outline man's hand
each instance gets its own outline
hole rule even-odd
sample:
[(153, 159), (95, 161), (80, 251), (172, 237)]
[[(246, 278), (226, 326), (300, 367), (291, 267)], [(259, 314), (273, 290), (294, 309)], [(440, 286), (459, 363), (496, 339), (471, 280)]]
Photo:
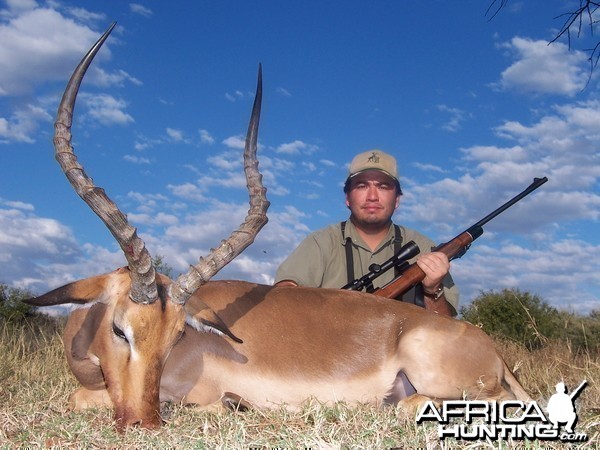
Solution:
[(450, 264), (448, 258), (444, 253), (438, 252), (433, 252), (424, 254), (419, 257), (416, 262), (426, 275), (422, 282), (423, 287), (426, 292), (435, 292), (441, 284), (442, 280), (450, 270)]

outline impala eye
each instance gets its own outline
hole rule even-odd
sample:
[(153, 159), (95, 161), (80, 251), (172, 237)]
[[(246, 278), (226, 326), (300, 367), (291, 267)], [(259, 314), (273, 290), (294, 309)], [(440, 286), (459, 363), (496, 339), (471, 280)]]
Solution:
[(120, 329), (113, 321), (113, 327), (112, 325), (113, 332), (118, 338), (122, 339), (127, 342), (128, 342), (128, 340), (125, 334), (122, 329)]

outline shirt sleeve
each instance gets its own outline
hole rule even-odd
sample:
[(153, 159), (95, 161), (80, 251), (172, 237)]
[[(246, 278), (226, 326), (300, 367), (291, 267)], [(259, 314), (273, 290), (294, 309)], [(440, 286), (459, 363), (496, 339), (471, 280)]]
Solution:
[(276, 272), (275, 279), (275, 283), (286, 280), (292, 281), (300, 286), (311, 287), (321, 287), (324, 273), (323, 250), (313, 235), (309, 235), (303, 240), (281, 264)]

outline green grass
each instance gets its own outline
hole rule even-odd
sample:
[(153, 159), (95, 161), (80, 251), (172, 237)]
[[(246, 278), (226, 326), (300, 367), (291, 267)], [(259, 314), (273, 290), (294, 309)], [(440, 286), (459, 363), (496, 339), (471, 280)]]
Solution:
[(78, 386), (67, 366), (60, 337), (61, 325), (44, 318), (17, 323), (0, 322), (0, 448), (150, 448), (243, 449), (300, 448), (326, 449), (441, 448), (503, 448), (530, 449), (597, 448), (600, 423), (600, 356), (587, 354), (574, 355), (566, 344), (551, 344), (543, 349), (531, 352), (513, 343), (497, 343), (510, 366), (519, 365), (518, 375), (524, 386), (534, 399), (545, 402), (554, 391), (554, 385), (563, 378), (570, 388), (587, 378), (589, 385), (576, 402), (580, 418), (576, 430), (587, 434), (591, 439), (584, 445), (572, 446), (546, 441), (504, 443), (439, 441), (435, 426), (417, 426), (412, 419), (399, 418), (400, 411), (393, 407), (379, 408), (368, 406), (350, 407), (344, 404), (324, 406), (315, 401), (308, 401), (300, 411), (292, 413), (283, 410), (218, 414), (201, 411), (193, 407), (174, 404), (163, 405), (162, 413), (166, 423), (161, 429), (152, 431), (134, 427), (121, 434), (115, 432), (111, 410), (103, 409), (76, 413), (68, 411), (67, 397)]

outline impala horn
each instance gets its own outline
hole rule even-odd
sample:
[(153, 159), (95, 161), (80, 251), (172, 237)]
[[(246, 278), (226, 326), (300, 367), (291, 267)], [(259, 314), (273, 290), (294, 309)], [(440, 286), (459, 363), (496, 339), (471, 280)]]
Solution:
[[(54, 142), (55, 156), (67, 178), (78, 194), (102, 220), (116, 240), (123, 251), (129, 266), (131, 281), (130, 297), (135, 303), (151, 304), (158, 298), (155, 272), (151, 256), (144, 243), (137, 235), (136, 229), (129, 224), (126, 217), (106, 194), (103, 189), (95, 186), (76, 159), (71, 143), (72, 137), (71, 130), (74, 105), (83, 78), (94, 57), (115, 27), (115, 21), (94, 45), (80, 62), (70, 79), (59, 105), (55, 126)], [(196, 289), (207, 281), (251, 244), (260, 230), (267, 222), (266, 212), (269, 207), (256, 156), (258, 130), (262, 93), (262, 69), (259, 64), (257, 90), (245, 144), (244, 159), (244, 167), (250, 198), (250, 208), (245, 222), (205, 258), (201, 258), (198, 264), (191, 266), (188, 273), (180, 276), (177, 281), (170, 285), (169, 293), (174, 302), (184, 304)]]
[(257, 87), (251, 116), (245, 141), (244, 160), (244, 168), (249, 196), (250, 207), (244, 222), (226, 239), (221, 242), (217, 249), (212, 249), (207, 257), (201, 258), (197, 264), (191, 265), (188, 272), (179, 276), (169, 287), (169, 295), (173, 302), (184, 304), (196, 290), (236, 257), (253, 242), (259, 232), (268, 220), (266, 213), (270, 204), (266, 197), (266, 189), (262, 183), (262, 176), (258, 170), (257, 149), (258, 129), (260, 117), (262, 94), (262, 67), (259, 63)]
[(54, 142), (55, 156), (67, 178), (77, 193), (103, 221), (120, 246), (124, 253), (130, 270), (131, 284), (130, 297), (134, 302), (148, 304), (154, 302), (158, 296), (152, 259), (143, 242), (137, 235), (136, 229), (129, 224), (126, 217), (106, 195), (103, 189), (95, 186), (78, 161), (71, 144), (71, 130), (74, 105), (82, 80), (93, 59), (116, 25), (115, 21), (84, 57), (75, 70), (68, 83), (59, 106), (55, 126)]

